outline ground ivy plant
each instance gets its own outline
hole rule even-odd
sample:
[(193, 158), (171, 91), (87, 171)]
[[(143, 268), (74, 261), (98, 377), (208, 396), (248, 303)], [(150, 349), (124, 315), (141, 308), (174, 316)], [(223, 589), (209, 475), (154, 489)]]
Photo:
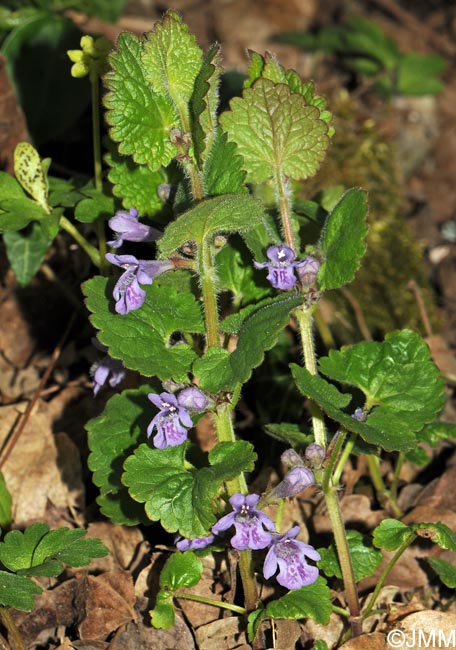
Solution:
[[(358, 636), (391, 569), (405, 549), (422, 535), (446, 549), (456, 550), (456, 537), (443, 523), (402, 524), (396, 497), (399, 468), (391, 485), (385, 484), (380, 472), (381, 454), (393, 452), (398, 466), (424, 442), (433, 445), (453, 431), (436, 420), (444, 404), (444, 385), (425, 342), (413, 330), (394, 331), (382, 341), (356, 343), (317, 359), (312, 326), (322, 295), (352, 282), (366, 250), (368, 200), (362, 188), (349, 188), (326, 210), (313, 201), (306, 201), (308, 215), (324, 214), (318, 239), (306, 242), (294, 202), (295, 190), (318, 171), (330, 145), (333, 129), (326, 101), (315, 92), (314, 84), (282, 66), (273, 55), (252, 53), (242, 96), (233, 98), (225, 111), (220, 109), (221, 54), (217, 44), (204, 54), (180, 17), (171, 10), (142, 38), (123, 32), (106, 60), (107, 44), (84, 36), (80, 50), (69, 52), (75, 78), (88, 75), (94, 91), (94, 181), (82, 186), (48, 176), (49, 161), (42, 161), (30, 145), (19, 145), (15, 179), (2, 174), (1, 220), (9, 253), (38, 232), (47, 243), (60, 228), (66, 230), (84, 249), (101, 272), (82, 286), (102, 355), (94, 370), (94, 392), (120, 384), (127, 370), (141, 374), (143, 385), (120, 392), (109, 399), (102, 414), (88, 423), (91, 468), (102, 514), (123, 525), (158, 522), (175, 537), (175, 547), (160, 576), (160, 588), (151, 616), (154, 627), (171, 627), (175, 621), (174, 598), (189, 598), (224, 608), (245, 619), (250, 640), (259, 647), (267, 619), (311, 617), (325, 625), (333, 611), (343, 616), (351, 633)], [(286, 446), (281, 459), (287, 469), (280, 483), (261, 495), (249, 490), (248, 480), (262, 451), (236, 433), (234, 414), (244, 387), (291, 322), (299, 333), (303, 364), (291, 363), (289, 380), (311, 405), (308, 423), (271, 422), (265, 430)], [(343, 527), (339, 503), (342, 471), (351, 454), (365, 453), (378, 498), (395, 518), (384, 520), (369, 538)], [(299, 540), (299, 522), (285, 531), (279, 514), (273, 519), (263, 509), (297, 495), (310, 484), (323, 493), (335, 540), (325, 549)], [(222, 552), (227, 546), (237, 550), (243, 601), (229, 603), (188, 592), (202, 577), (201, 553)], [(384, 550), (394, 552), (371, 595), (361, 603), (356, 583), (379, 570)], [(98, 76), (103, 76), (105, 117), (109, 133), (105, 143), (106, 176), (103, 172), (98, 120)], [(211, 420), (218, 442), (206, 453), (199, 448), (194, 429), (203, 415)], [(277, 583), (276, 598), (262, 604), (257, 582)], [(98, 237), (96, 247), (75, 225), (74, 220), (88, 224)], [(343, 581), (343, 592), (334, 603), (333, 578)], [(104, 222), (109, 216), (109, 241), (104, 240)], [(267, 204), (255, 197), (272, 195)], [(443, 575), (447, 567), (431, 566)]]

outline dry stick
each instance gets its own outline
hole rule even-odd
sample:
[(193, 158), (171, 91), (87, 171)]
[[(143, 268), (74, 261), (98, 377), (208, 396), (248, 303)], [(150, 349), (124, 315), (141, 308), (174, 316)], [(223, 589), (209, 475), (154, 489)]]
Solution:
[(417, 283), (413, 278), (407, 283), (407, 288), (413, 292), (415, 297), (416, 302), (419, 310), (421, 319), (427, 336), (430, 337), (433, 335), (431, 324), (428, 315), (423, 299), (421, 290)]
[(15, 430), (0, 452), (0, 470), (8, 459), (24, 429), (33, 409), (43, 390), (50, 376), (61, 353), (62, 349), (77, 315), (77, 312), (73, 312), (73, 314), (69, 321), (67, 326), (58, 344), (54, 350), (49, 364), (45, 372), (24, 413), (19, 425)]
[(363, 313), (359, 302), (353, 295), (350, 290), (345, 288), (341, 288), (341, 292), (350, 304), (354, 312), (355, 318), (358, 325), (360, 331), (363, 337), (367, 341), (372, 341), (373, 339), (370, 331), (368, 327)]
[(456, 56), (456, 46), (449, 39), (444, 36), (439, 34), (421, 22), (412, 14), (398, 5), (394, 0), (372, 0), (378, 5), (395, 17), (409, 29), (426, 40), (441, 52), (450, 57)]

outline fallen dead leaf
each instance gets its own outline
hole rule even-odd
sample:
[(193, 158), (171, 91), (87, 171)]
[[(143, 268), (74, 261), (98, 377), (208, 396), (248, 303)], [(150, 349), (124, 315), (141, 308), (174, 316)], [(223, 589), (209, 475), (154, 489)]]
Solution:
[(336, 646), (340, 639), (344, 627), (344, 623), (339, 615), (332, 613), (328, 625), (322, 625), (310, 618), (304, 624), (303, 629), (308, 637), (313, 640), (320, 639), (326, 641), (328, 648), (336, 647)]
[(149, 622), (144, 623), (140, 621), (128, 623), (125, 627), (119, 630), (109, 645), (109, 650), (194, 650), (195, 646), (190, 629), (180, 616), (176, 616), (175, 625), (170, 630), (156, 629), (151, 627)]
[(136, 618), (136, 613), (134, 609), (135, 597), (132, 577), (128, 572), (115, 571), (95, 577), (89, 575), (87, 578), (84, 602), (85, 612), (85, 617), (78, 629), (81, 640), (101, 640), (121, 626)]
[[(109, 554), (102, 558), (96, 558), (92, 560), (91, 567), (92, 572), (110, 572), (117, 569), (128, 570), (132, 568), (132, 563), (138, 563), (148, 551), (148, 543), (144, 543), (144, 538), (140, 530), (136, 527), (127, 527), (118, 525), (105, 521), (90, 523), (88, 527), (87, 537), (100, 539), (109, 550)], [(144, 548), (140, 547), (144, 544)]]
[(241, 619), (238, 617), (229, 617), (224, 619), (220, 619), (199, 627), (195, 632), (195, 637), (197, 644), (198, 650), (213, 650), (216, 648), (230, 648), (230, 650), (246, 645), (246, 640), (245, 633), (241, 626)]
[(395, 624), (394, 628), (395, 638), (394, 648), (398, 650), (408, 650), (412, 648), (415, 650), (432, 650), (444, 647), (454, 647), (455, 642), (456, 614), (451, 612), (442, 612), (434, 610), (425, 610), (411, 614), (402, 620), (399, 624)]
[(385, 635), (378, 633), (372, 633), (368, 634), (364, 634), (352, 639), (340, 646), (340, 650), (386, 650), (390, 647), (387, 644)]

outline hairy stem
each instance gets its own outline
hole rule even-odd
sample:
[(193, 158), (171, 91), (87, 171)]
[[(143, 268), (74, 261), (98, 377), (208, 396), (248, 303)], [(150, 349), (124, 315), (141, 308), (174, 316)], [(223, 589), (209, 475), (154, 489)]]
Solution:
[(337, 464), (332, 478), (333, 484), (337, 486), (339, 484), (342, 473), (346, 463), (353, 449), (357, 437), (357, 433), (351, 433)]
[(274, 186), (277, 206), (280, 214), (282, 226), (282, 232), (285, 239), (286, 245), (290, 247), (296, 254), (298, 253), (296, 240), (291, 215), (291, 188), (288, 180), (284, 175), (281, 170), (276, 170), (274, 174)]
[(198, 268), (201, 286), (204, 312), (206, 329), (206, 339), (208, 347), (219, 347), (221, 344), (220, 340), (217, 301), (216, 280), (216, 273), (212, 251), (210, 242), (204, 239), (198, 251)]
[(60, 219), (59, 224), (61, 228), (70, 234), (73, 238), (81, 247), (87, 254), (91, 260), (93, 264), (99, 268), (101, 267), (101, 259), (99, 251), (85, 239), (85, 238), (69, 220), (63, 215)]
[(404, 540), (384, 569), (380, 576), (376, 586), (366, 607), (362, 615), (363, 619), (367, 618), (371, 612), (375, 604), (377, 598), (390, 572), (407, 547), (413, 543), (417, 536), (415, 532), (411, 532)]
[[(297, 319), (300, 331), (305, 367), (313, 375), (318, 375), (314, 344), (312, 326), (312, 315), (310, 309), (300, 308), (294, 312)], [(312, 425), (316, 444), (326, 449), (326, 433), (323, 415), (320, 408), (313, 402), (311, 407)]]

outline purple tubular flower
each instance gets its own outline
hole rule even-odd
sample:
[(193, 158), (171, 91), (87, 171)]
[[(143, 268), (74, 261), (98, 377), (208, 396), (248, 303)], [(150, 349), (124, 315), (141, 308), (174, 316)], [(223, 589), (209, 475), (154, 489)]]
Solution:
[(295, 496), (309, 486), (313, 484), (315, 480), (312, 471), (303, 466), (295, 466), (287, 472), (284, 478), (271, 492), (270, 499), (278, 499)]
[(227, 530), (230, 526), (234, 525), (237, 533), (231, 539), (231, 545), (238, 550), (243, 550), (250, 549), (254, 550), (263, 549), (271, 543), (272, 537), (270, 533), (265, 531), (263, 526), (270, 531), (275, 531), (275, 524), (261, 511), (256, 509), (255, 507), (259, 500), (259, 495), (251, 494), (246, 496), (239, 493), (232, 495), (229, 501), (234, 511), (221, 518), (212, 528), (213, 534), (218, 534), (222, 531)]
[(138, 221), (138, 211), (132, 207), (129, 211), (123, 210), (118, 211), (109, 221), (109, 226), (116, 234), (115, 239), (106, 243), (110, 246), (117, 249), (122, 245), (124, 241), (142, 242), (156, 240), (161, 234), (161, 232)]
[(179, 405), (189, 410), (192, 410), (196, 412), (203, 412), (207, 408), (209, 401), (205, 394), (199, 389), (196, 387), (193, 386), (186, 388), (179, 393), (177, 399)]
[(175, 544), (178, 550), (182, 551), (195, 550), (202, 549), (209, 545), (214, 541), (215, 537), (212, 534), (208, 536), (201, 538), (189, 539), (177, 537), (175, 541)]
[(299, 526), (295, 526), (283, 535), (273, 535), (272, 544), (266, 556), (263, 568), (264, 577), (267, 579), (271, 577), (279, 567), (279, 573), (276, 580), (283, 586), (291, 590), (300, 589), (301, 587), (313, 584), (318, 578), (318, 568), (307, 564), (306, 557), (316, 561), (321, 559), (320, 554), (311, 546), (295, 539), (299, 532)]
[(119, 360), (113, 359), (107, 355), (103, 358), (92, 367), (93, 377), (93, 394), (96, 396), (101, 388), (109, 377), (109, 386), (114, 387), (120, 383), (125, 376), (126, 372), (122, 362)]
[(131, 255), (120, 255), (108, 253), (105, 257), (109, 262), (125, 270), (118, 280), (113, 291), (113, 296), (116, 301), (115, 309), (117, 313), (124, 315), (131, 311), (139, 309), (143, 305), (146, 295), (145, 291), (140, 286), (140, 284), (152, 284), (154, 277), (173, 268), (173, 263), (169, 261), (157, 261), (139, 260), (135, 257)]
[(176, 396), (172, 394), (163, 392), (159, 395), (152, 393), (148, 395), (149, 400), (160, 410), (150, 423), (147, 429), (147, 434), (149, 438), (156, 427), (157, 433), (153, 439), (154, 446), (159, 449), (163, 449), (169, 446), (176, 446), (182, 444), (187, 438), (188, 433), (187, 429), (193, 425), (191, 418), (186, 409), (178, 404)]
[(294, 273), (294, 268), (296, 265), (294, 251), (289, 247), (283, 244), (268, 247), (266, 254), (270, 261), (261, 263), (254, 262), (255, 267), (259, 269), (264, 268), (268, 269), (267, 279), (274, 288), (285, 290), (292, 288), (296, 283), (297, 279)]

